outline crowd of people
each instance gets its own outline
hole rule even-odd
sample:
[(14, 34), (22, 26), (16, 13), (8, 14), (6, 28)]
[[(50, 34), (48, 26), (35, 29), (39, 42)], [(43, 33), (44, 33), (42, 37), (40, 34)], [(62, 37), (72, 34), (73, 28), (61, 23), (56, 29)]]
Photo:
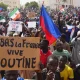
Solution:
[[(27, 21), (28, 19), (25, 20), (26, 22), (23, 22), (22, 25), (22, 32), (9, 32), (8, 34), (7, 29), (9, 25), (7, 23), (8, 21), (4, 23), (0, 23), (0, 36), (18, 37), (40, 37), (40, 64), (39, 62), (40, 71), (13, 71), (15, 70), (11, 71), (1, 71), (2, 80), (18, 80), (16, 79), (21, 80), (25, 80), (23, 79), (24, 77), (25, 79), (29, 79), (44, 80), (80, 80), (80, 63), (73, 58), (78, 58), (74, 56), (73, 55), (73, 48), (75, 43), (79, 38), (80, 40), (80, 8), (68, 7), (70, 8), (66, 8), (64, 12), (56, 11), (52, 12), (50, 16), (51, 16), (54, 22), (57, 26), (61, 33), (60, 39), (59, 37), (56, 42), (49, 46), (49, 42), (50, 41), (46, 40), (46, 37), (44, 33), (38, 23), (36, 27), (37, 28), (28, 28), (27, 26)], [(77, 52), (76, 51), (75, 49), (75, 56)], [(16, 21), (20, 21), (19, 19)], [(68, 28), (70, 27), (72, 26), (72, 28)], [(77, 47), (79, 45), (78, 43)], [(22, 75), (23, 72), (23, 76)], [(22, 79), (21, 77), (22, 77), (23, 77)]]

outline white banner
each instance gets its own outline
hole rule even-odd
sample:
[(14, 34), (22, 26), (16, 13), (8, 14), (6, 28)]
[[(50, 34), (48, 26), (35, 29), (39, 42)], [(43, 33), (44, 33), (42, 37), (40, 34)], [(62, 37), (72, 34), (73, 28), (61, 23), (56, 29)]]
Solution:
[(68, 29), (73, 29), (75, 26), (66, 25), (67, 29), (70, 30)]
[(22, 32), (22, 22), (20, 21), (9, 21), (8, 33), (9, 31)]
[(30, 21), (32, 22), (28, 22), (28, 28), (35, 28), (36, 26), (36, 21)]

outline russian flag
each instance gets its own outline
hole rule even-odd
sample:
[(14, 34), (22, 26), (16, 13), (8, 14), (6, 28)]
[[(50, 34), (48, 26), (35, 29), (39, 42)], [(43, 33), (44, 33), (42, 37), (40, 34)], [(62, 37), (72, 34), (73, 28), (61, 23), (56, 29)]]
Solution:
[(57, 27), (53, 22), (53, 21), (50, 17), (48, 13), (42, 4), (40, 19), (40, 25), (42, 28), (46, 36), (46, 38), (49, 42), (49, 44), (51, 44), (55, 42), (60, 36), (61, 34)]

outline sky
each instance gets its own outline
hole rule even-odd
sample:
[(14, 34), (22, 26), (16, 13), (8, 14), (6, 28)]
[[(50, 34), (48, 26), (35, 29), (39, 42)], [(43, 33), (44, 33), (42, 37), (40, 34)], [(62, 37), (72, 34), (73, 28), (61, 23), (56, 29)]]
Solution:
[(21, 5), (23, 5), (27, 2), (36, 1), (38, 2), (38, 0), (20, 0)]

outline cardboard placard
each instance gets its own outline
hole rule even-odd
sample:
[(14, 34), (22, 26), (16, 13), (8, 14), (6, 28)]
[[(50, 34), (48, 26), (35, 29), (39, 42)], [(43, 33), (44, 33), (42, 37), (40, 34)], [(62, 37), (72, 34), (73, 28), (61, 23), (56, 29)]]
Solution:
[(21, 23), (23, 22), (19, 21), (9, 21), (9, 24), (8, 31), (11, 31), (22, 32), (22, 24)]
[(16, 37), (0, 37), (0, 70), (39, 70), (39, 65), (40, 57), (40, 53), (39, 44), (40, 38), (30, 37), (26, 38)]
[(27, 17), (30, 18), (32, 18), (36, 16), (36, 13), (34, 12), (29, 12)]

